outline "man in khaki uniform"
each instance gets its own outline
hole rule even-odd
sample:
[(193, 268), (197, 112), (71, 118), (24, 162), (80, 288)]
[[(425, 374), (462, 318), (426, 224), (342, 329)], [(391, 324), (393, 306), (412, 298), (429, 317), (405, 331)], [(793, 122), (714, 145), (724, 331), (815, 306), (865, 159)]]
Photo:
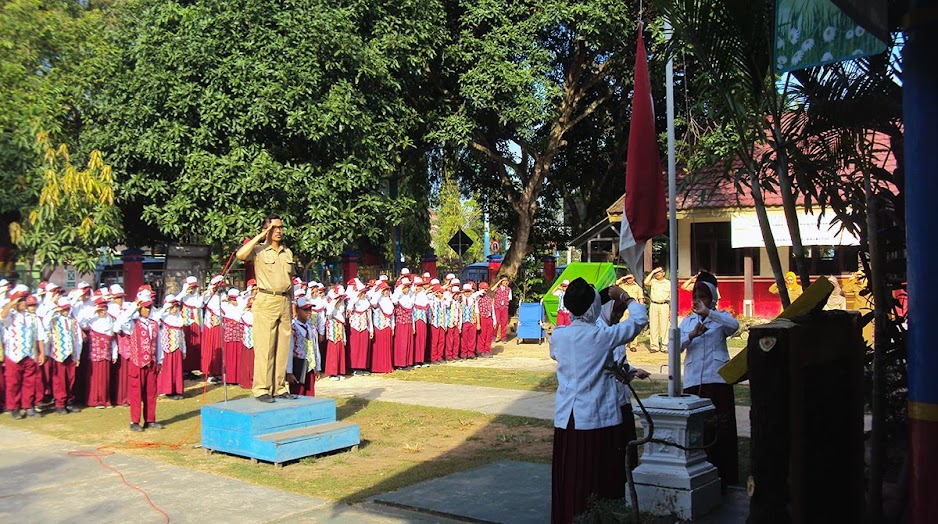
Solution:
[(665, 279), (665, 273), (662, 267), (656, 267), (649, 275), (645, 277), (644, 284), (649, 287), (648, 297), (650, 301), (649, 311), (650, 345), (650, 352), (662, 351), (666, 353), (668, 349), (668, 340), (670, 325), (670, 310), (671, 292), (670, 281)]
[(268, 403), (274, 402), (274, 396), (293, 400), (297, 396), (290, 393), (286, 381), (287, 360), (290, 356), (290, 341), (292, 326), (291, 310), (293, 290), (294, 258), (290, 249), (282, 245), (283, 231), (282, 220), (276, 215), (265, 219), (260, 233), (241, 247), (236, 254), (237, 258), (244, 261), (253, 260), (254, 264), (257, 294), (252, 309), (254, 319), (253, 332), (255, 357), (252, 393), (258, 401)]

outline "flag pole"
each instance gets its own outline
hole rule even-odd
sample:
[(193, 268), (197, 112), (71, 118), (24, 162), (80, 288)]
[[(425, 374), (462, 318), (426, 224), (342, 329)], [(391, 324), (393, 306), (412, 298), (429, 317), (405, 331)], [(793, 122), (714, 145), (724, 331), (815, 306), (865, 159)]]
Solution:
[[(669, 396), (676, 397), (682, 394), (682, 385), (680, 351), (680, 330), (678, 324), (677, 306), (678, 302), (678, 246), (677, 237), (678, 231), (676, 215), (676, 172), (675, 149), (674, 115), (673, 70), (673, 59), (669, 58), (666, 67), (666, 99), (667, 121), (669, 229), (669, 255), (671, 298), (670, 307), (669, 362)], [(665, 34), (668, 41), (672, 38), (672, 29), (669, 20), (664, 20), (664, 27)]]

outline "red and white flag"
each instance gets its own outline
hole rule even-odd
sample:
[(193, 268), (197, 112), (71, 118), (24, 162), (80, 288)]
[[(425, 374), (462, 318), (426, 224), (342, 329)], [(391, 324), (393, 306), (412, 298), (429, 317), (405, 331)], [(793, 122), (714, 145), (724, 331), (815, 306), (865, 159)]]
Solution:
[(641, 282), (644, 276), (644, 253), (646, 242), (667, 231), (667, 207), (662, 177), (662, 170), (655, 126), (655, 119), (646, 52), (642, 36), (642, 27), (639, 23), (631, 118), (627, 156), (625, 188), (624, 210), (620, 232), (619, 255), (636, 276), (636, 280)]

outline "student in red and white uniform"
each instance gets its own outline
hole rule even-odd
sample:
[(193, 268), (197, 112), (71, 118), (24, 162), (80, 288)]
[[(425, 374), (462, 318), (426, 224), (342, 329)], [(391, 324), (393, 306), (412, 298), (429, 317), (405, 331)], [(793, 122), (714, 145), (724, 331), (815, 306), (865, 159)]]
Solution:
[(29, 291), (26, 286), (18, 285), (11, 290), (9, 300), (0, 313), (4, 327), (4, 367), (6, 386), (6, 408), (16, 420), (28, 416), (32, 418), (41, 416), (35, 409), (36, 400), (35, 396), (38, 368), (45, 360), (44, 349), (38, 324), (26, 310), (26, 301)]
[(367, 297), (368, 289), (365, 285), (359, 282), (353, 291), (349, 291), (350, 297), (348, 302), (349, 348), (349, 362), (353, 376), (359, 376), (368, 375), (371, 353), (370, 348), (374, 333), (371, 305)]
[(503, 276), (496, 285), (494, 289), (495, 295), (494, 302), (497, 330), (496, 336), (504, 343), (507, 339), (507, 332), (509, 317), (509, 305), (512, 298), (512, 294), (508, 277)]
[(346, 292), (340, 284), (336, 284), (326, 297), (327, 302), (325, 319), (325, 331), (327, 343), (327, 349), (325, 357), (324, 374), (329, 375), (331, 381), (339, 380), (347, 373), (346, 352), (347, 337), (346, 328)]
[(459, 358), (461, 328), (462, 296), (458, 285), (452, 285), (449, 289), (448, 296), (444, 293), (445, 329), (445, 341), (444, 352), (446, 360), (455, 360)]
[(187, 276), (185, 283), (185, 288), (176, 296), (180, 303), (184, 324), (184, 331), (186, 339), (186, 356), (184, 362), (184, 374), (201, 369), (201, 331), (203, 303), (198, 288), (198, 279), (194, 276)]
[(413, 312), (414, 318), (414, 365), (417, 367), (424, 367), (429, 359), (428, 353), (429, 341), (429, 316), (430, 300), (426, 288), (430, 281), (424, 281), (422, 277), (415, 277), (414, 288), (414, 308)]
[(185, 343), (184, 320), (180, 310), (179, 300), (171, 294), (164, 297), (164, 306), (158, 317), (158, 340), (159, 350), (163, 356), (162, 368), (157, 379), (157, 391), (159, 395), (164, 395), (168, 398), (176, 400), (182, 399), (184, 392), (183, 367), (187, 349)]
[(565, 305), (563, 299), (567, 288), (569, 284), (569, 280), (564, 280), (554, 291), (552, 294), (558, 297), (558, 306), (556, 318), (556, 327), (570, 325), (570, 314)]
[(220, 289), (224, 284), (224, 276), (216, 275), (211, 279), (209, 287), (202, 295), (202, 304), (204, 308), (203, 321), (201, 335), (201, 369), (203, 376), (210, 383), (220, 383), (221, 379), (223, 342), (221, 336), (222, 315), (221, 310), (221, 299), (218, 294)]
[(294, 399), (298, 395), (315, 397), (315, 382), (322, 365), (318, 342), (318, 336), (314, 327), (310, 322), (310, 312), (312, 305), (308, 298), (301, 296), (295, 304), (295, 315), (292, 322), (291, 347), (291, 357), (287, 361), (286, 377), (290, 387), (290, 393)]
[(414, 318), (413, 314), (414, 300), (411, 290), (411, 283), (409, 278), (405, 276), (399, 280), (400, 284), (391, 297), (395, 305), (395, 321), (394, 344), (392, 356), (392, 363), (395, 368), (406, 370), (412, 370), (414, 358)]
[(90, 336), (86, 320), (96, 317), (94, 301), (89, 284), (82, 280), (75, 289), (68, 293), (67, 297), (71, 304), (71, 315), (77, 320), (85, 335), (83, 345), (80, 364), (76, 372), (74, 392), (76, 397), (82, 403), (87, 399), (88, 387), (88, 381), (90, 374), (91, 363), (90, 358)]
[(309, 283), (308, 287), (307, 296), (312, 306), (310, 313), (311, 313), (310, 322), (318, 332), (320, 352), (322, 357), (325, 358), (326, 343), (325, 334), (326, 307), (327, 303), (325, 297), (324, 288), (323, 284), (314, 281)]
[[(129, 356), (129, 336), (120, 331), (115, 335), (118, 348), (118, 357), (112, 368), (111, 384), (113, 405), (129, 405), (128, 389), (127, 360)], [(115, 322), (119, 319), (132, 314), (135, 309), (135, 305), (124, 300), (125, 292), (119, 284), (114, 284), (108, 289), (109, 293), (108, 314)]]
[(477, 351), (480, 357), (491, 358), (491, 349), (497, 323), (496, 322), (494, 308), (494, 299), (489, 293), (489, 286), (487, 282), (479, 282), (479, 290), (476, 294), (476, 309), (478, 321), (478, 328)]
[(255, 298), (252, 296), (247, 299), (244, 310), (241, 317), (242, 335), (242, 346), (238, 376), (238, 382), (241, 388), (250, 390), (253, 386), (254, 366), (253, 318), (252, 306)]
[(223, 303), (221, 307), (224, 324), (224, 364), (225, 384), (238, 384), (238, 371), (240, 367), (241, 352), (243, 345), (243, 337), (241, 319), (244, 310), (239, 303), (240, 293), (236, 288), (230, 288), (227, 293), (227, 301)]
[(432, 286), (427, 295), (429, 304), (428, 309), (430, 337), (429, 346), (429, 357), (431, 365), (441, 362), (443, 358), (444, 343), (445, 333), (442, 326), (444, 320), (443, 301), (442, 297), (443, 291), (442, 287), (437, 280)]
[[(52, 400), (52, 368), (51, 361), (48, 357), (48, 348), (45, 347), (46, 337), (44, 327), (45, 325), (37, 313), (38, 308), (42, 299), (41, 295), (30, 295), (26, 297), (27, 311), (27, 316), (36, 327), (44, 348), (44, 356), (42, 365), (37, 363), (37, 374), (35, 382), (35, 407), (36, 411), (41, 411), (42, 405)], [(43, 296), (45, 289), (41, 290)], [(45, 286), (45, 281), (40, 284)]]
[(389, 373), (393, 371), (392, 360), (394, 329), (395, 318), (394, 313), (394, 305), (390, 297), (390, 288), (386, 281), (380, 279), (375, 286), (375, 292), (372, 296), (372, 319), (374, 334), (371, 367), (371, 371), (377, 373)]
[(86, 371), (88, 379), (86, 405), (90, 407), (104, 408), (113, 406), (110, 399), (111, 373), (111, 366), (116, 362), (118, 355), (118, 349), (114, 334), (121, 329), (121, 322), (117, 323), (107, 314), (107, 304), (105, 299), (100, 296), (94, 300), (95, 314), (80, 321), (80, 325), (87, 331), (89, 342), (89, 362)]
[(466, 282), (462, 288), (463, 300), (460, 314), (461, 316), (460, 320), (461, 342), (459, 355), (460, 359), (476, 358), (476, 344), (478, 320), (474, 293), (471, 283)]
[(47, 318), (45, 328), (47, 340), (46, 344), (48, 357), (52, 365), (52, 384), (56, 413), (61, 415), (82, 411), (75, 404), (74, 386), (76, 373), (80, 360), (84, 335), (77, 321), (70, 315), (71, 305), (67, 299), (60, 297), (56, 306)]
[[(131, 422), (130, 429), (137, 432), (147, 429), (162, 429), (163, 425), (156, 422), (157, 390), (157, 377), (161, 370), (163, 355), (159, 342), (159, 329), (158, 322), (149, 318), (153, 304), (151, 294), (144, 292), (137, 294), (136, 306), (137, 310), (131, 321), (123, 325), (122, 329), (130, 335), (128, 366), (130, 411)], [(141, 410), (144, 423), (141, 425)]]

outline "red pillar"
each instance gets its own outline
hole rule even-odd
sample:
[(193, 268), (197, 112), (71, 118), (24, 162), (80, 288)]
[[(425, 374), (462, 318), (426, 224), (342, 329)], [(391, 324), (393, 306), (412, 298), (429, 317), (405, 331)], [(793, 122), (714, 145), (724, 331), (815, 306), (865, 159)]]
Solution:
[(138, 249), (127, 249), (122, 251), (122, 258), (124, 271), (123, 286), (125, 293), (129, 300), (133, 300), (139, 288), (144, 283), (143, 274), (143, 251)]
[(428, 253), (421, 256), (421, 273), (430, 273), (431, 278), (437, 278), (437, 259), (436, 255), (432, 253)]
[(343, 284), (348, 281), (358, 277), (358, 267), (360, 259), (359, 255), (354, 252), (346, 252), (341, 255), (342, 279)]
[(488, 256), (488, 279), (490, 283), (494, 283), (495, 277), (499, 270), (503, 260), (503, 256), (498, 254), (492, 254)]
[(548, 285), (554, 281), (556, 277), (556, 257), (548, 255), (542, 258), (543, 266), (544, 283)]

